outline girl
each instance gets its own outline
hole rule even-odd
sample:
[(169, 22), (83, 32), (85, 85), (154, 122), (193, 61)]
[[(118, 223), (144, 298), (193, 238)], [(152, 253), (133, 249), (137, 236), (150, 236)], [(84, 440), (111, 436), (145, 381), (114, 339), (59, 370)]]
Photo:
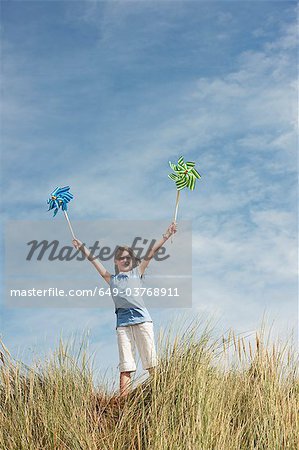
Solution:
[(119, 246), (116, 251), (114, 259), (115, 269), (115, 275), (111, 275), (99, 261), (90, 256), (91, 252), (84, 246), (80, 240), (74, 239), (72, 242), (75, 248), (80, 250), (93, 265), (99, 273), (110, 286), (111, 294), (115, 304), (115, 312), (117, 316), (116, 330), (119, 354), (120, 386), (120, 396), (126, 396), (129, 392), (131, 380), (131, 372), (136, 372), (135, 353), (135, 343), (137, 346), (144, 370), (148, 370), (151, 374), (156, 364), (156, 354), (152, 319), (148, 311), (140, 294), (140, 288), (142, 287), (143, 275), (149, 263), (156, 253), (177, 230), (176, 222), (173, 222), (159, 241), (157, 241), (149, 251), (145, 259), (141, 261), (135, 255), (132, 249), (126, 246)]

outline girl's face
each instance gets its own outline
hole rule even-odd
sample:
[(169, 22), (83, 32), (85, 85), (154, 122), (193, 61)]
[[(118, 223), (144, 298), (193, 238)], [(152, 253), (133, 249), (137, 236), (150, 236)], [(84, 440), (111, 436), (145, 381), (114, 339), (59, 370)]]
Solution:
[(132, 265), (133, 263), (132, 258), (127, 250), (124, 250), (115, 262), (118, 268), (119, 272), (126, 272), (132, 270)]

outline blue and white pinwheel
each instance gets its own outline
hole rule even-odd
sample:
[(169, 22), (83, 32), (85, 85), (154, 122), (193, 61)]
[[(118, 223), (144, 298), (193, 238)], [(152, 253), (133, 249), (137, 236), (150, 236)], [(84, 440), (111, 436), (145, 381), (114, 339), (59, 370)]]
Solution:
[(67, 211), (67, 204), (72, 198), (73, 200), (73, 194), (69, 193), (70, 187), (66, 186), (62, 188), (58, 187), (50, 194), (50, 198), (48, 199), (47, 204), (49, 204), (49, 208), (48, 211), (54, 208), (54, 212), (53, 217), (56, 215), (60, 207), (61, 207), (63, 211)]
[(64, 213), (65, 216), (71, 231), (73, 237), (75, 240), (75, 236), (67, 213), (67, 205), (73, 198), (73, 194), (69, 193), (70, 187), (66, 186), (61, 188), (57, 187), (50, 195), (50, 197), (47, 202), (49, 206), (48, 211), (54, 208), (54, 212), (53, 217), (55, 217), (59, 209), (61, 208)]

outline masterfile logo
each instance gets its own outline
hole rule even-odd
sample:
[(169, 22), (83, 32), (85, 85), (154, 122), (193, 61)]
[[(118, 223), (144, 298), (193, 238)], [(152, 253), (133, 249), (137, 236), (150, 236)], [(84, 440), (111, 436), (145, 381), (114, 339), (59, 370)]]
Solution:
[[(169, 224), (165, 221), (100, 220), (92, 221), (72, 221), (77, 237), (90, 252), (88, 259), (72, 244), (72, 237), (62, 218), (54, 221), (21, 221), (13, 220), (6, 223), (5, 234), (5, 302), (8, 307), (111, 307), (114, 293), (93, 266), (91, 262), (98, 260), (112, 276), (115, 272), (114, 259), (117, 247), (126, 245), (132, 249), (137, 259), (146, 259), (152, 246), (160, 239)], [(183, 221), (178, 224), (178, 232), (158, 250), (145, 273), (143, 281), (144, 286), (137, 292), (133, 292), (138, 298), (143, 297), (151, 308), (192, 307), (192, 233), (190, 221)]]

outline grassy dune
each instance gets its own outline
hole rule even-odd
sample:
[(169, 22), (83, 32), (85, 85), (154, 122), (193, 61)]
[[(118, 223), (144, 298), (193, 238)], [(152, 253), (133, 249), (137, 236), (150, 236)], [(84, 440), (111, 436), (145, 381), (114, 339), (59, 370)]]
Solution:
[(199, 331), (198, 325), (193, 325), (175, 337), (168, 334), (164, 336), (160, 351), (160, 362), (155, 374), (133, 390), (127, 398), (120, 401), (106, 389), (93, 386), (92, 369), (84, 349), (74, 356), (62, 342), (56, 352), (40, 367), (28, 368), (11, 358), (7, 349), (3, 346), (0, 364), (0, 450), (37, 450), (42, 449), (77, 450), (81, 449), (96, 450), (116, 449), (123, 450), (140, 449), (163, 450), (244, 450), (256, 449), (267, 450), (297, 449), (299, 432), (298, 412), (299, 408), (299, 385), (297, 356), (290, 345), (264, 344), (263, 335), (256, 335), (254, 341), (236, 336), (233, 332), (219, 339), (212, 339), (208, 329)]

